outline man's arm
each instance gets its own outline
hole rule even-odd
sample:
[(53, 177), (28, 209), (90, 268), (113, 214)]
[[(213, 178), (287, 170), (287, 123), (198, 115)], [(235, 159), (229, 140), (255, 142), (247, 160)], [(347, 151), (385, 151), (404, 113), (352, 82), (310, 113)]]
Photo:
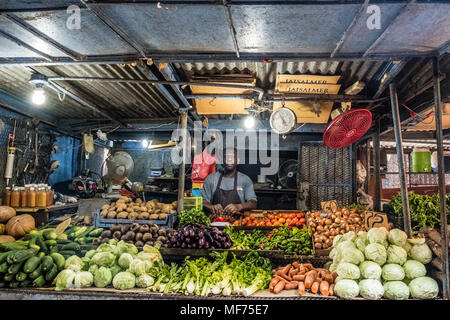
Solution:
[(257, 208), (257, 200), (256, 195), (254, 191), (253, 184), (250, 178), (246, 177), (245, 183), (243, 185), (244, 194), (244, 198), (245, 202), (240, 204), (231, 204), (227, 206), (224, 210), (225, 212), (230, 213), (237, 213), (239, 212), (253, 210)]
[(207, 211), (212, 213), (215, 214), (220, 214), (223, 212), (223, 208), (220, 204), (214, 205), (211, 204), (213, 193), (214, 186), (212, 177), (213, 176), (209, 175), (208, 176), (205, 180), (202, 190), (203, 206)]

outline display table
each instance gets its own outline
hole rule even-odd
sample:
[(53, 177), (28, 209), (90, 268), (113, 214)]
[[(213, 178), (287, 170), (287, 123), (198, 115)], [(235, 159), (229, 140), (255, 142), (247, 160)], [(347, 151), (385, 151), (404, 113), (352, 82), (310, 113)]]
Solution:
[(17, 214), (29, 214), (34, 217), (36, 222), (36, 226), (40, 226), (40, 225), (48, 223), (50, 214), (54, 214), (58, 215), (60, 213), (65, 212), (68, 210), (77, 210), (79, 203), (68, 203), (70, 204), (58, 205), (53, 205), (46, 207), (21, 208), (15, 208)]

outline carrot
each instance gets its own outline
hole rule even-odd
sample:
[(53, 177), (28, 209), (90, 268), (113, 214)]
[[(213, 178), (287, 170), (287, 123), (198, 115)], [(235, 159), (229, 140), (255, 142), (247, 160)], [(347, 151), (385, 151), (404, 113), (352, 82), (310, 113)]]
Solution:
[(304, 281), (303, 283), (302, 281), (298, 283), (298, 293), (301, 295), (305, 294), (305, 286)]
[(290, 264), (287, 265), (279, 271), (283, 274), (287, 274), (290, 269), (292, 265)]
[(311, 287), (313, 283), (316, 279), (318, 274), (317, 271), (313, 270), (311, 270), (306, 274), (305, 281), (305, 288), (307, 289), (311, 288)]
[(295, 268), (292, 268), (289, 272), (289, 276), (291, 276), (291, 277), (297, 274), (298, 274), (299, 270)]
[(300, 263), (296, 261), (292, 263), (292, 266), (294, 266), (294, 268), (298, 268), (300, 264), (298, 264)]
[(330, 285), (329, 288), (329, 295), (332, 296), (334, 295), (334, 288), (335, 284), (334, 283)]
[(315, 294), (317, 294), (319, 290), (320, 283), (317, 281), (316, 281), (312, 284), (311, 288), (311, 292)]
[(277, 294), (282, 291), (285, 287), (286, 283), (285, 281), (279, 281), (275, 286), (273, 292), (273, 293)]
[(304, 264), (302, 265), (310, 271), (315, 269), (312, 264), (308, 263), (309, 264)]
[(287, 283), (284, 288), (286, 290), (297, 289), (298, 287), (298, 282), (294, 281), (290, 281), (292, 282)]
[(296, 274), (298, 275), (294, 275), (293, 278), (294, 281), (304, 281), (306, 276), (303, 274), (302, 275)]
[(269, 290), (272, 292), (273, 291), (275, 286), (280, 280), (280, 278), (276, 277), (277, 278), (273, 278), (270, 283), (269, 286)]
[(288, 282), (293, 280), (292, 277), (289, 276), (285, 274), (280, 274), (279, 276), (285, 280), (288, 281)]
[(320, 284), (319, 289), (320, 287), (320, 293), (325, 296), (329, 296), (330, 291), (329, 290), (329, 283), (326, 281), (321, 281)]
[(308, 271), (308, 269), (301, 265), (299, 268), (299, 274), (306, 274)]

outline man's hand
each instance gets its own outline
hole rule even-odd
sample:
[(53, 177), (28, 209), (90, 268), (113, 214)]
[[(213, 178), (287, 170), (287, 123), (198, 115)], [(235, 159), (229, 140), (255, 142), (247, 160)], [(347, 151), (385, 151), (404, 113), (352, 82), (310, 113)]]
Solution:
[(242, 204), (230, 204), (225, 207), (224, 212), (228, 214), (235, 214), (240, 212), (243, 208)]
[(222, 214), (224, 210), (222, 206), (220, 205), (222, 204), (215, 204), (217, 205), (212, 205), (211, 208), (211, 212), (216, 215), (220, 215)]

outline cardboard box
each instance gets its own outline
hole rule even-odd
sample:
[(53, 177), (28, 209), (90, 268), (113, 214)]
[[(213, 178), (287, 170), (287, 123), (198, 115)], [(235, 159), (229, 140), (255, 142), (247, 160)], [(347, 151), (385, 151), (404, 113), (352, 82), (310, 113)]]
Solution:
[(371, 229), (371, 228), (384, 227), (388, 230), (390, 229), (389, 226), (388, 218), (386, 214), (379, 212), (367, 211), (365, 212), (364, 223), (365, 227), (367, 231)]

